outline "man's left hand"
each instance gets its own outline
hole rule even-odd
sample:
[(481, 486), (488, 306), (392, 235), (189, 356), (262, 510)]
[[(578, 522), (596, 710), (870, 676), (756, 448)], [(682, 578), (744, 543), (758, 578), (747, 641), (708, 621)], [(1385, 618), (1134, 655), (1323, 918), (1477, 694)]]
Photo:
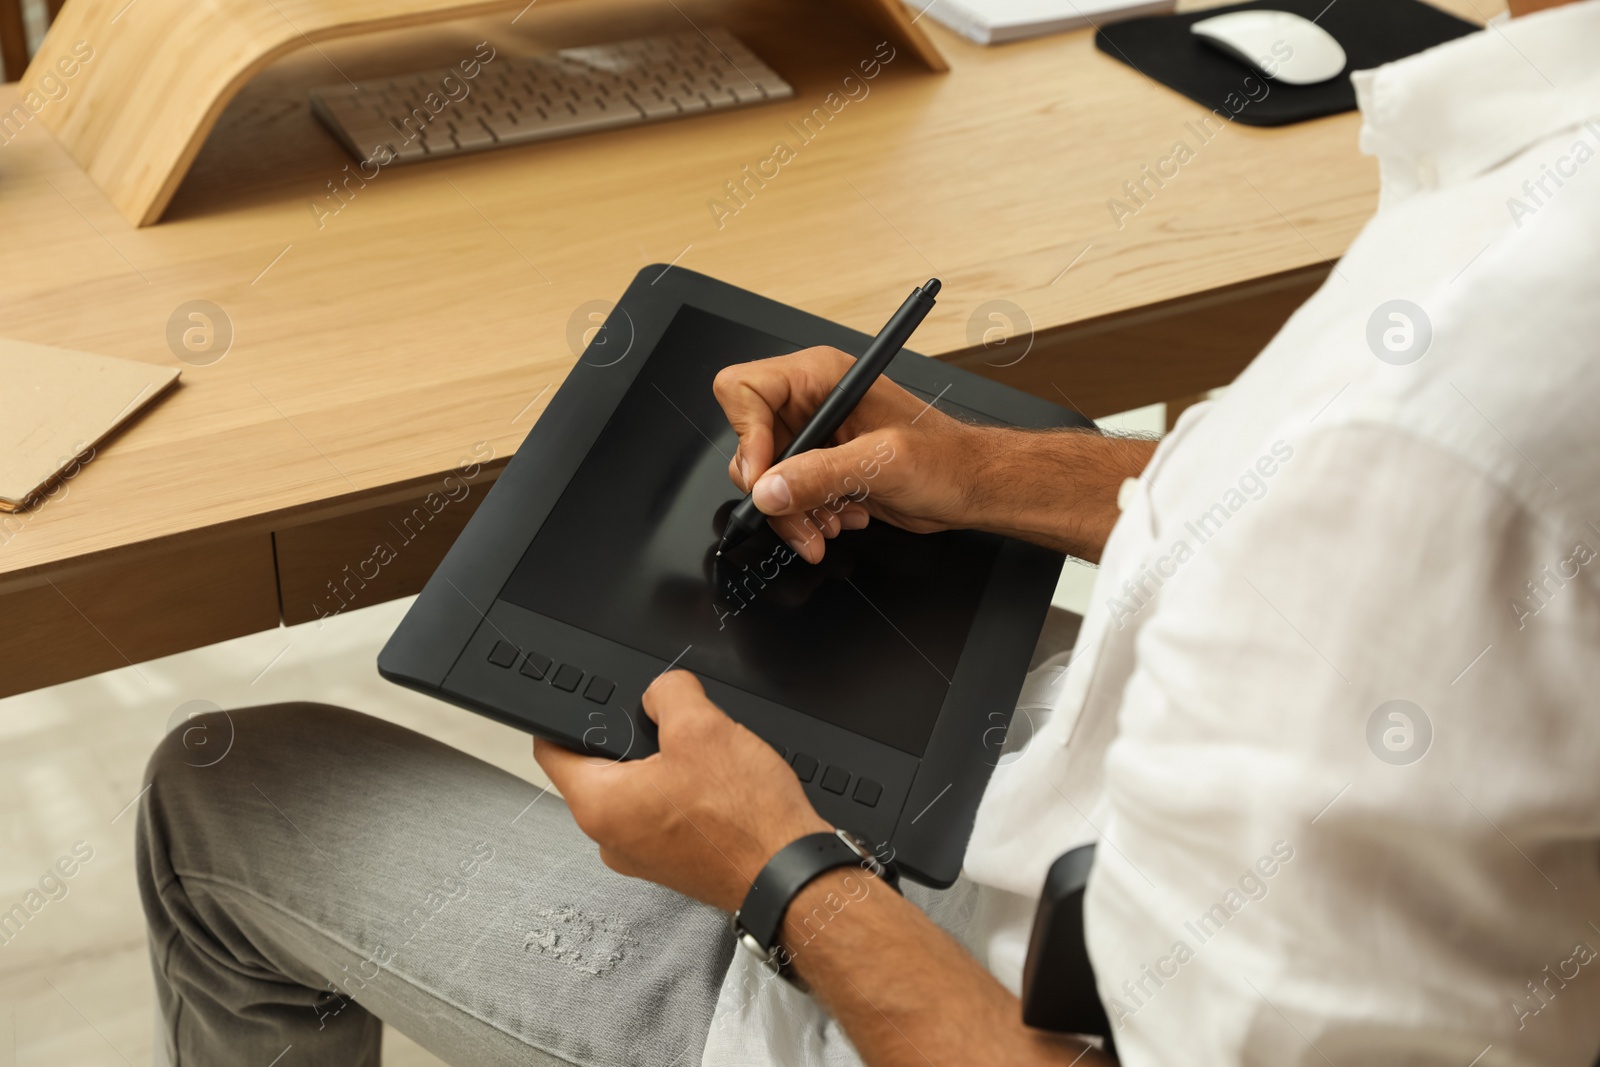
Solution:
[(653, 881), (730, 912), (739, 907), (757, 873), (778, 850), (804, 834), (833, 829), (814, 811), (794, 773), (767, 743), (728, 716), (708, 699), (697, 678), (679, 669), (660, 676), (644, 694), (643, 709), (658, 726), (658, 753), (637, 761), (612, 761), (584, 755), (544, 740), (534, 740), (534, 756), (564, 798), (581, 830), (599, 844), (601, 860), (618, 873)]

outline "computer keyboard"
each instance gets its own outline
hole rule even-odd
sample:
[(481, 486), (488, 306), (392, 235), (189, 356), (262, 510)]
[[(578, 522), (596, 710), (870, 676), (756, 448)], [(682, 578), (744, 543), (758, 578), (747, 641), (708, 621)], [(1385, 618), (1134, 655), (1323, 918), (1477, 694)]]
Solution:
[[(501, 55), (482, 65), (477, 77), (468, 80), (454, 67), (311, 90), (312, 110), (358, 160), (372, 159), (387, 144), (395, 161), (406, 162), (633, 125), (792, 97), (794, 89), (725, 29), (715, 28), (569, 49), (528, 59)], [(436, 112), (425, 103), (431, 94), (437, 107)]]

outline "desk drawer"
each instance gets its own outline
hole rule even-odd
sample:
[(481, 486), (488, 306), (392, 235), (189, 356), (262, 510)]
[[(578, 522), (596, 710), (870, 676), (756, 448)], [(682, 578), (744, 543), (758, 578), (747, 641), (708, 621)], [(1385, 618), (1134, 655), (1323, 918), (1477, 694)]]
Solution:
[(182, 546), (141, 553), (136, 560), (73, 570), (0, 595), (0, 692), (0, 698), (278, 626), (278, 605), (271, 536), (264, 533), (184, 540)]

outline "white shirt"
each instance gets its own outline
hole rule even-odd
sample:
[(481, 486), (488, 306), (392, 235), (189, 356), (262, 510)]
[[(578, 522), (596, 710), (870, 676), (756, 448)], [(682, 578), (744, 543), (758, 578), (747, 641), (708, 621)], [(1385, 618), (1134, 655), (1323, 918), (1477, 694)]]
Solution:
[[(1219, 402), (1190, 409), (1125, 496), (1075, 655), (1022, 757), (998, 768), (979, 813), (965, 872), (981, 889), (967, 941), (1001, 980), (1016, 991), (1038, 892), (1051, 861), (1080, 842), (1100, 841), (1086, 906), (1091, 955), (1124, 1064), (1424, 1065), (1594, 1064), (1600, 1040), (1600, 247), (1600, 0), (1508, 22), (1355, 78), (1365, 123), (1360, 143), (1382, 166), (1381, 207), (1321, 290), (1301, 308)], [(707, 1065), (858, 1063), (836, 1025), (779, 982), (751, 985), (748, 964), (736, 957), (706, 1052)]]

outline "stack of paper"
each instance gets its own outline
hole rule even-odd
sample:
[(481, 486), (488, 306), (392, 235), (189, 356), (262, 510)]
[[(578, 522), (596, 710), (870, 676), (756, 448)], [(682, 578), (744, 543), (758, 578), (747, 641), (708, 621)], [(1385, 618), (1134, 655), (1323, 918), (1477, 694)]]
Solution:
[(904, 0), (915, 11), (926, 9), (927, 15), (980, 44), (992, 44), (1091, 27), (1128, 18), (1171, 12), (1176, 0)]
[(174, 383), (180, 375), (178, 369), (0, 338), (0, 513), (25, 509), (113, 430)]

